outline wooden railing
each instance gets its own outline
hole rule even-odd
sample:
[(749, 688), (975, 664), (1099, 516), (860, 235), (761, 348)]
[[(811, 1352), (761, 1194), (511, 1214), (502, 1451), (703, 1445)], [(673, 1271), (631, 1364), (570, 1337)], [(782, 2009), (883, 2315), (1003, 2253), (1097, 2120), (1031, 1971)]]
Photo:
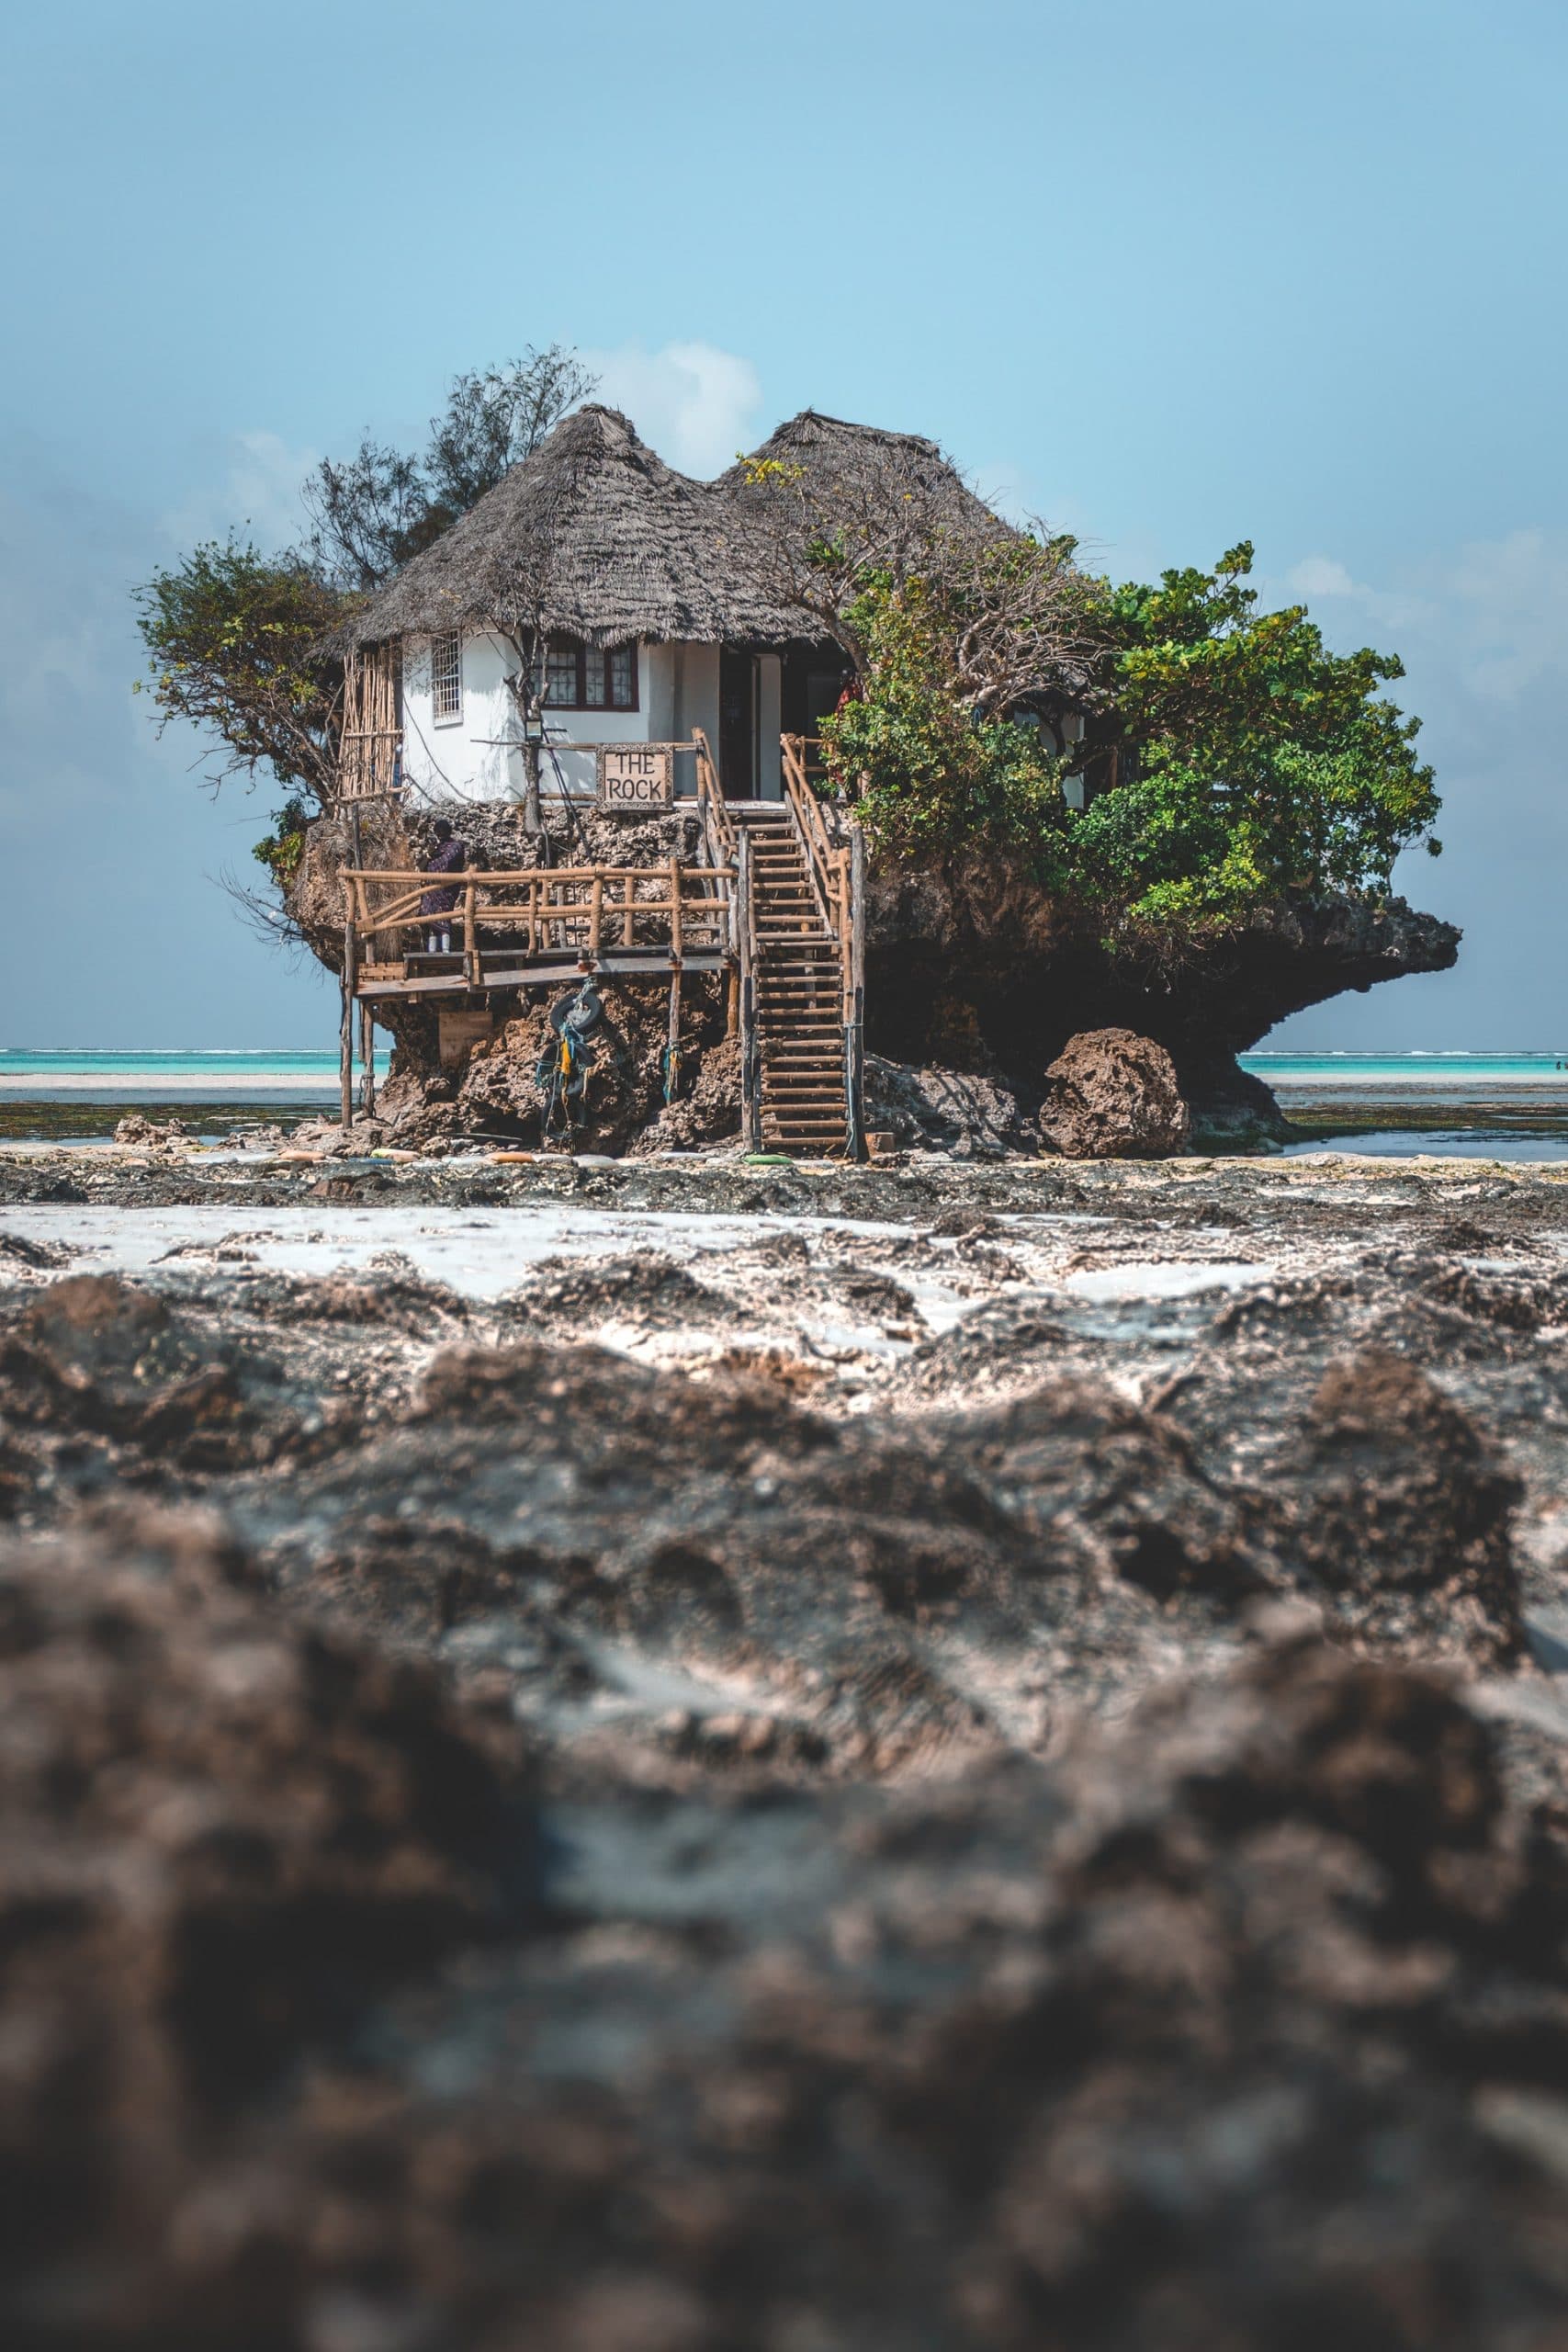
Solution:
[[(460, 871), (447, 875), (405, 869), (348, 869), (344, 874), (349, 957), (356, 968), (374, 958), (366, 951), (383, 941), (383, 955), (396, 960), (405, 953), (401, 933), (441, 929), (462, 933), (462, 954), (472, 986), (481, 985), (481, 952), (501, 934), (515, 941), (518, 952), (530, 959), (556, 953), (591, 961), (617, 951), (660, 950), (677, 961), (685, 954), (732, 954), (734, 935), (733, 866), (682, 865), (674, 858), (662, 866), (596, 866)], [(457, 904), (446, 913), (420, 913), (425, 895), (447, 888), (457, 893)]]
[(693, 746), (695, 755), (698, 807), (709, 864), (715, 866), (735, 866), (738, 854), (738, 831), (725, 804), (720, 780), (705, 733), (699, 728), (693, 728)]
[(861, 826), (829, 812), (809, 782), (806, 762), (806, 738), (781, 736), (781, 764), (784, 795), (824, 924), (837, 943), (841, 980), (848, 1146), (852, 1158), (863, 1158), (864, 842)]
[(805, 738), (785, 735), (781, 738), (781, 762), (784, 793), (802, 848), (819, 916), (844, 951), (848, 946), (851, 928), (849, 846), (835, 838), (836, 827), (807, 778), (804, 759)]

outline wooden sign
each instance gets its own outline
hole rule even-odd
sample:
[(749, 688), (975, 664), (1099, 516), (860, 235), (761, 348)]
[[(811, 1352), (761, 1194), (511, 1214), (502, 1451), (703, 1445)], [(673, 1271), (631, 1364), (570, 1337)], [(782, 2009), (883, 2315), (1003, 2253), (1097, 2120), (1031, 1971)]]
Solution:
[(673, 758), (670, 746), (643, 743), (600, 745), (598, 752), (598, 808), (609, 814), (645, 815), (671, 808), (673, 798)]

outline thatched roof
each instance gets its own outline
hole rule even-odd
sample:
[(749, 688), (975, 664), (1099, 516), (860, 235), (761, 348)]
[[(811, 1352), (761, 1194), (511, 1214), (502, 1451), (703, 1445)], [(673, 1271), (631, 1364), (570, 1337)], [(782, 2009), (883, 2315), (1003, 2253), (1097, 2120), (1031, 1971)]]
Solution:
[[(340, 641), (359, 645), (490, 621), (499, 612), (538, 609), (546, 628), (603, 647), (639, 639), (781, 646), (820, 638), (820, 628), (780, 595), (772, 527), (764, 527), (767, 495), (748, 485), (744, 461), (714, 482), (698, 482), (664, 465), (621, 413), (593, 402), (576, 412), (363, 607)], [(931, 442), (840, 423), (807, 411), (778, 429), (757, 455), (808, 467), (814, 482), (864, 478), (868, 469), (890, 466), (941, 518), (996, 534), (998, 525)]]
[(760, 464), (775, 463), (793, 472), (800, 469), (813, 493), (886, 497), (896, 489), (908, 495), (927, 526), (994, 540), (1010, 529), (971, 490), (936, 443), (920, 436), (858, 424), (807, 409), (779, 426), (759, 449), (718, 477), (713, 488), (734, 498), (744, 512), (769, 502), (767, 482), (756, 483), (749, 477)]
[(531, 602), (536, 587), (546, 627), (601, 646), (639, 639), (780, 644), (802, 638), (801, 617), (778, 607), (767, 594), (758, 553), (733, 501), (669, 468), (640, 438), (624, 414), (592, 403), (565, 419), (534, 454), (514, 468), (428, 548), (412, 560), (352, 623), (351, 641), (361, 643), (446, 628)]

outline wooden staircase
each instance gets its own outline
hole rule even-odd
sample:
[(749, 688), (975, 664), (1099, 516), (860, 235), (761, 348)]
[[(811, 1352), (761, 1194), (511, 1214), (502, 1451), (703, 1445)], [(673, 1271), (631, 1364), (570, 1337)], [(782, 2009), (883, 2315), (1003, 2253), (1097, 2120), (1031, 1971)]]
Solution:
[(750, 840), (750, 891), (762, 1141), (767, 1148), (821, 1157), (844, 1151), (848, 1140), (843, 1016), (845, 979), (840, 942), (825, 922), (797, 831), (784, 804), (753, 804), (743, 819)]

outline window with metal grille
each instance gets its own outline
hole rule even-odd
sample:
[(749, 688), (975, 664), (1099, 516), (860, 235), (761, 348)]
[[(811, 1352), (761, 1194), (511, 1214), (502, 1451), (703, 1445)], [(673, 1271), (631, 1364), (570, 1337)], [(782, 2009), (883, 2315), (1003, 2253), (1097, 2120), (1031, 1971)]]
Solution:
[(553, 639), (547, 654), (547, 707), (556, 710), (635, 710), (637, 707), (637, 677), (636, 647), (630, 646), (604, 650), (570, 639)]
[(459, 634), (454, 632), (434, 638), (432, 641), (432, 682), (434, 718), (439, 723), (461, 719), (462, 710), (461, 644)]

